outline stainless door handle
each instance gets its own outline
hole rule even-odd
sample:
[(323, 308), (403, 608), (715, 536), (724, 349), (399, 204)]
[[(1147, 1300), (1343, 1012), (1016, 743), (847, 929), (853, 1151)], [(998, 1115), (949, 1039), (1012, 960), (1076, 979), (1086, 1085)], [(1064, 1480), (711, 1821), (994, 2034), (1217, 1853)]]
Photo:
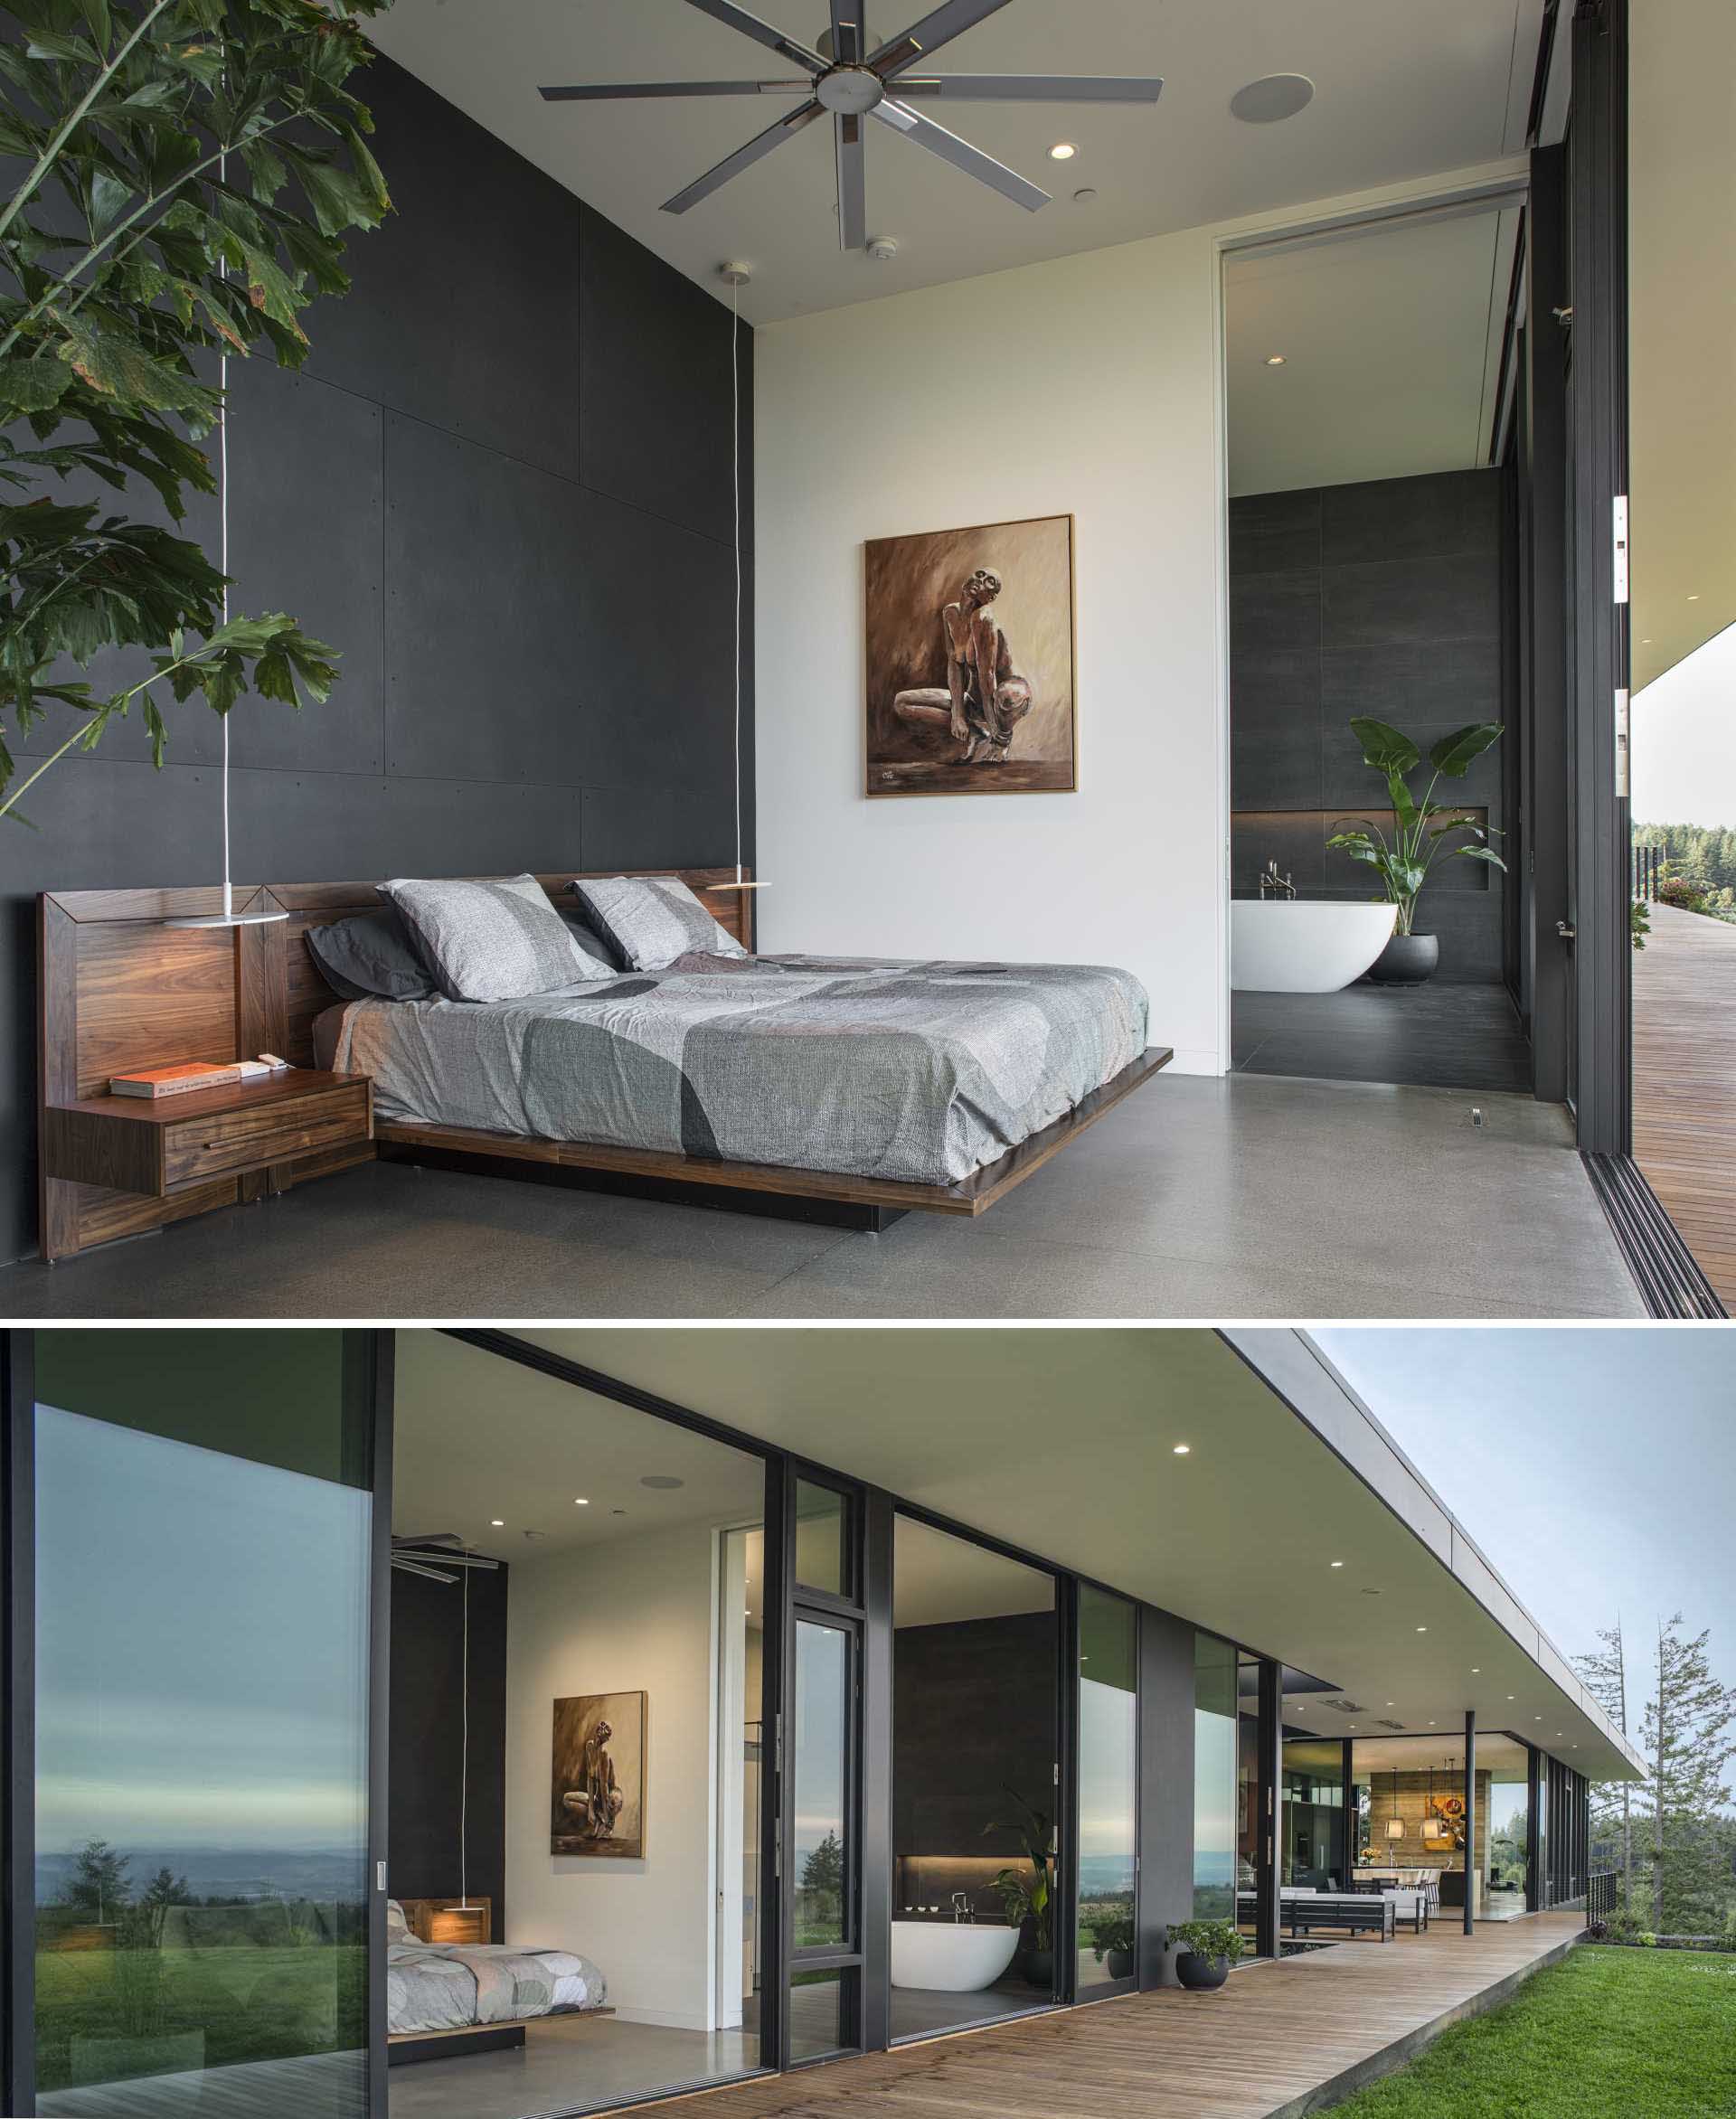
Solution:
[(1556, 923), (1556, 931), (1561, 938), (1568, 942), (1573, 942), (1576, 938), (1576, 928), (1564, 919), (1558, 919)]

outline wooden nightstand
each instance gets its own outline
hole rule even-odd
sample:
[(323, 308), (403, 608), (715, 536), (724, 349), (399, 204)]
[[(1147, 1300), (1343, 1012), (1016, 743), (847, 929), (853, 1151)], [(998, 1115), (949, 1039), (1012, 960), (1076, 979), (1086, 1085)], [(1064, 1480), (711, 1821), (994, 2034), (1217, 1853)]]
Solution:
[(308, 1155), (364, 1144), (373, 1138), (372, 1083), (366, 1077), (289, 1068), (261, 1081), (152, 1099), (102, 1095), (43, 1109), (43, 1144), (46, 1176), (165, 1200), (217, 1179), (263, 1173)]
[(402, 1901), (407, 1924), (420, 1939), (433, 1945), (486, 1945), (492, 1942), (492, 1899), (472, 1896), (467, 1904), (443, 1899), (414, 1899)]

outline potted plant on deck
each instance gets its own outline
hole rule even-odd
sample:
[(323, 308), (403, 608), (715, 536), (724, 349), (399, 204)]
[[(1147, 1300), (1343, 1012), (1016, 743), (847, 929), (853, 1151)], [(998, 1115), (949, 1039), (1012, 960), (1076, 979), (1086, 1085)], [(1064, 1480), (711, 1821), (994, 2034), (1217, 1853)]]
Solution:
[[(1489, 833), (1459, 805), (1436, 804), (1432, 797), (1441, 776), (1462, 779), (1471, 764), (1502, 737), (1501, 723), (1470, 724), (1439, 739), (1427, 754), (1432, 775), (1420, 799), (1411, 791), (1408, 777), (1424, 762), (1416, 742), (1386, 723), (1358, 716), (1348, 724), (1363, 748), (1364, 763), (1385, 776), (1393, 815), (1392, 838), (1372, 823), (1332, 834), (1326, 843), (1376, 870), (1384, 899), (1398, 909), (1394, 934), (1367, 975), (1380, 982), (1426, 980), (1439, 965), (1439, 937), (1415, 931), (1417, 903), (1436, 857), (1441, 853), (1481, 861), (1505, 871), (1505, 862), (1488, 843)], [(1456, 835), (1473, 843), (1446, 845)]]
[(1219, 1989), (1225, 1983), (1231, 1968), (1243, 1954), (1243, 1939), (1234, 1925), (1225, 1920), (1199, 1920), (1171, 1925), (1168, 1931), (1168, 1945), (1177, 1951), (1176, 1972), (1181, 1985), (1195, 1992)]

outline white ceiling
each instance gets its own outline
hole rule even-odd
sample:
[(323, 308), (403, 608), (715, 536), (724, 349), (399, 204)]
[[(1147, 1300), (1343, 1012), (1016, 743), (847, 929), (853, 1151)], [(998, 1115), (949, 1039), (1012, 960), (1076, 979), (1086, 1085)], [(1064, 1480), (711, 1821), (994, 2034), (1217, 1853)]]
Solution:
[(1511, 208), (1399, 224), (1225, 260), (1226, 363), (1231, 494), (1241, 495), (1476, 467), (1488, 462), (1518, 212)]
[[(1160, 74), (1166, 84), (1156, 108), (977, 106), (946, 114), (955, 131), (1054, 193), (1053, 203), (1032, 215), (878, 125), (868, 127), (869, 230), (901, 244), (890, 265), (837, 249), (831, 128), (816, 123), (682, 218), (662, 214), (659, 204), (769, 124), (783, 105), (765, 97), (552, 106), (536, 96), (539, 83), (774, 78), (786, 70), (770, 53), (676, 0), (401, 0), (368, 27), (381, 49), (684, 272), (713, 287), (721, 261), (741, 258), (755, 272), (741, 307), (754, 324), (1489, 161), (1521, 149), (1543, 0), (1015, 0), (936, 55), (934, 71)], [(1230, 97), (1248, 81), (1273, 72), (1302, 72), (1316, 84), (1312, 103), (1278, 125), (1245, 125), (1229, 115)], [(759, 0), (758, 14), (811, 45), (829, 19), (826, 0)], [(926, 11), (923, 0), (868, 0), (871, 42), (899, 32)], [(1076, 159), (1056, 165), (1047, 152), (1061, 138), (1079, 145)]]
[[(1346, 1436), (1388, 1455), (1419, 1516), (1414, 1527), (1343, 1460), (1344, 1437), (1329, 1445), (1212, 1332), (1187, 1330), (827, 1332), (575, 1329), (525, 1335), (593, 1366), (1157, 1605), (1321, 1679), (1415, 1734), (1476, 1711), (1480, 1726), (1533, 1730), (1572, 1765), (1609, 1775), (1624, 1771), (1620, 1754), (1549, 1644), (1528, 1650), (1526, 1616), (1462, 1533), (1452, 1536), (1453, 1567), (1429, 1543), (1448, 1518), (1346, 1389), (1336, 1392)], [(1333, 1376), (1297, 1333), (1252, 1333), (1315, 1378)]]
[[(684, 1525), (748, 1523), (763, 1517), (764, 1461), (434, 1333), (404, 1330), (397, 1335), (392, 1530), (399, 1536), (453, 1531), (477, 1550), (518, 1565), (551, 1554), (602, 1547)], [(640, 1483), (646, 1475), (680, 1477), (679, 1490), (650, 1490)]]
[[(1632, 689), (1640, 690), (1736, 619), (1736, 247), (1730, 233), (1736, 216), (1736, 12), (1727, 0), (1670, 0), (1669, 5), (1636, 8), (1630, 28), (1629, 401)], [(1648, 739), (1642, 710), (1635, 744)]]

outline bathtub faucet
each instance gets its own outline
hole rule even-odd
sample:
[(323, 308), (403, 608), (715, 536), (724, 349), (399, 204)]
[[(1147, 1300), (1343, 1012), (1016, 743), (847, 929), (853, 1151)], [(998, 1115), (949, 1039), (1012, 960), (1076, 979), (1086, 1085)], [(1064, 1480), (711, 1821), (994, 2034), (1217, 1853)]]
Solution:
[(951, 1900), (955, 1922), (960, 1924), (974, 1924), (974, 1910), (967, 1893), (962, 1890), (956, 1890), (951, 1896)]
[(1274, 857), (1268, 863), (1260, 879), (1260, 896), (1263, 899), (1269, 892), (1276, 897), (1295, 899), (1297, 892), (1290, 874), (1279, 875)]

